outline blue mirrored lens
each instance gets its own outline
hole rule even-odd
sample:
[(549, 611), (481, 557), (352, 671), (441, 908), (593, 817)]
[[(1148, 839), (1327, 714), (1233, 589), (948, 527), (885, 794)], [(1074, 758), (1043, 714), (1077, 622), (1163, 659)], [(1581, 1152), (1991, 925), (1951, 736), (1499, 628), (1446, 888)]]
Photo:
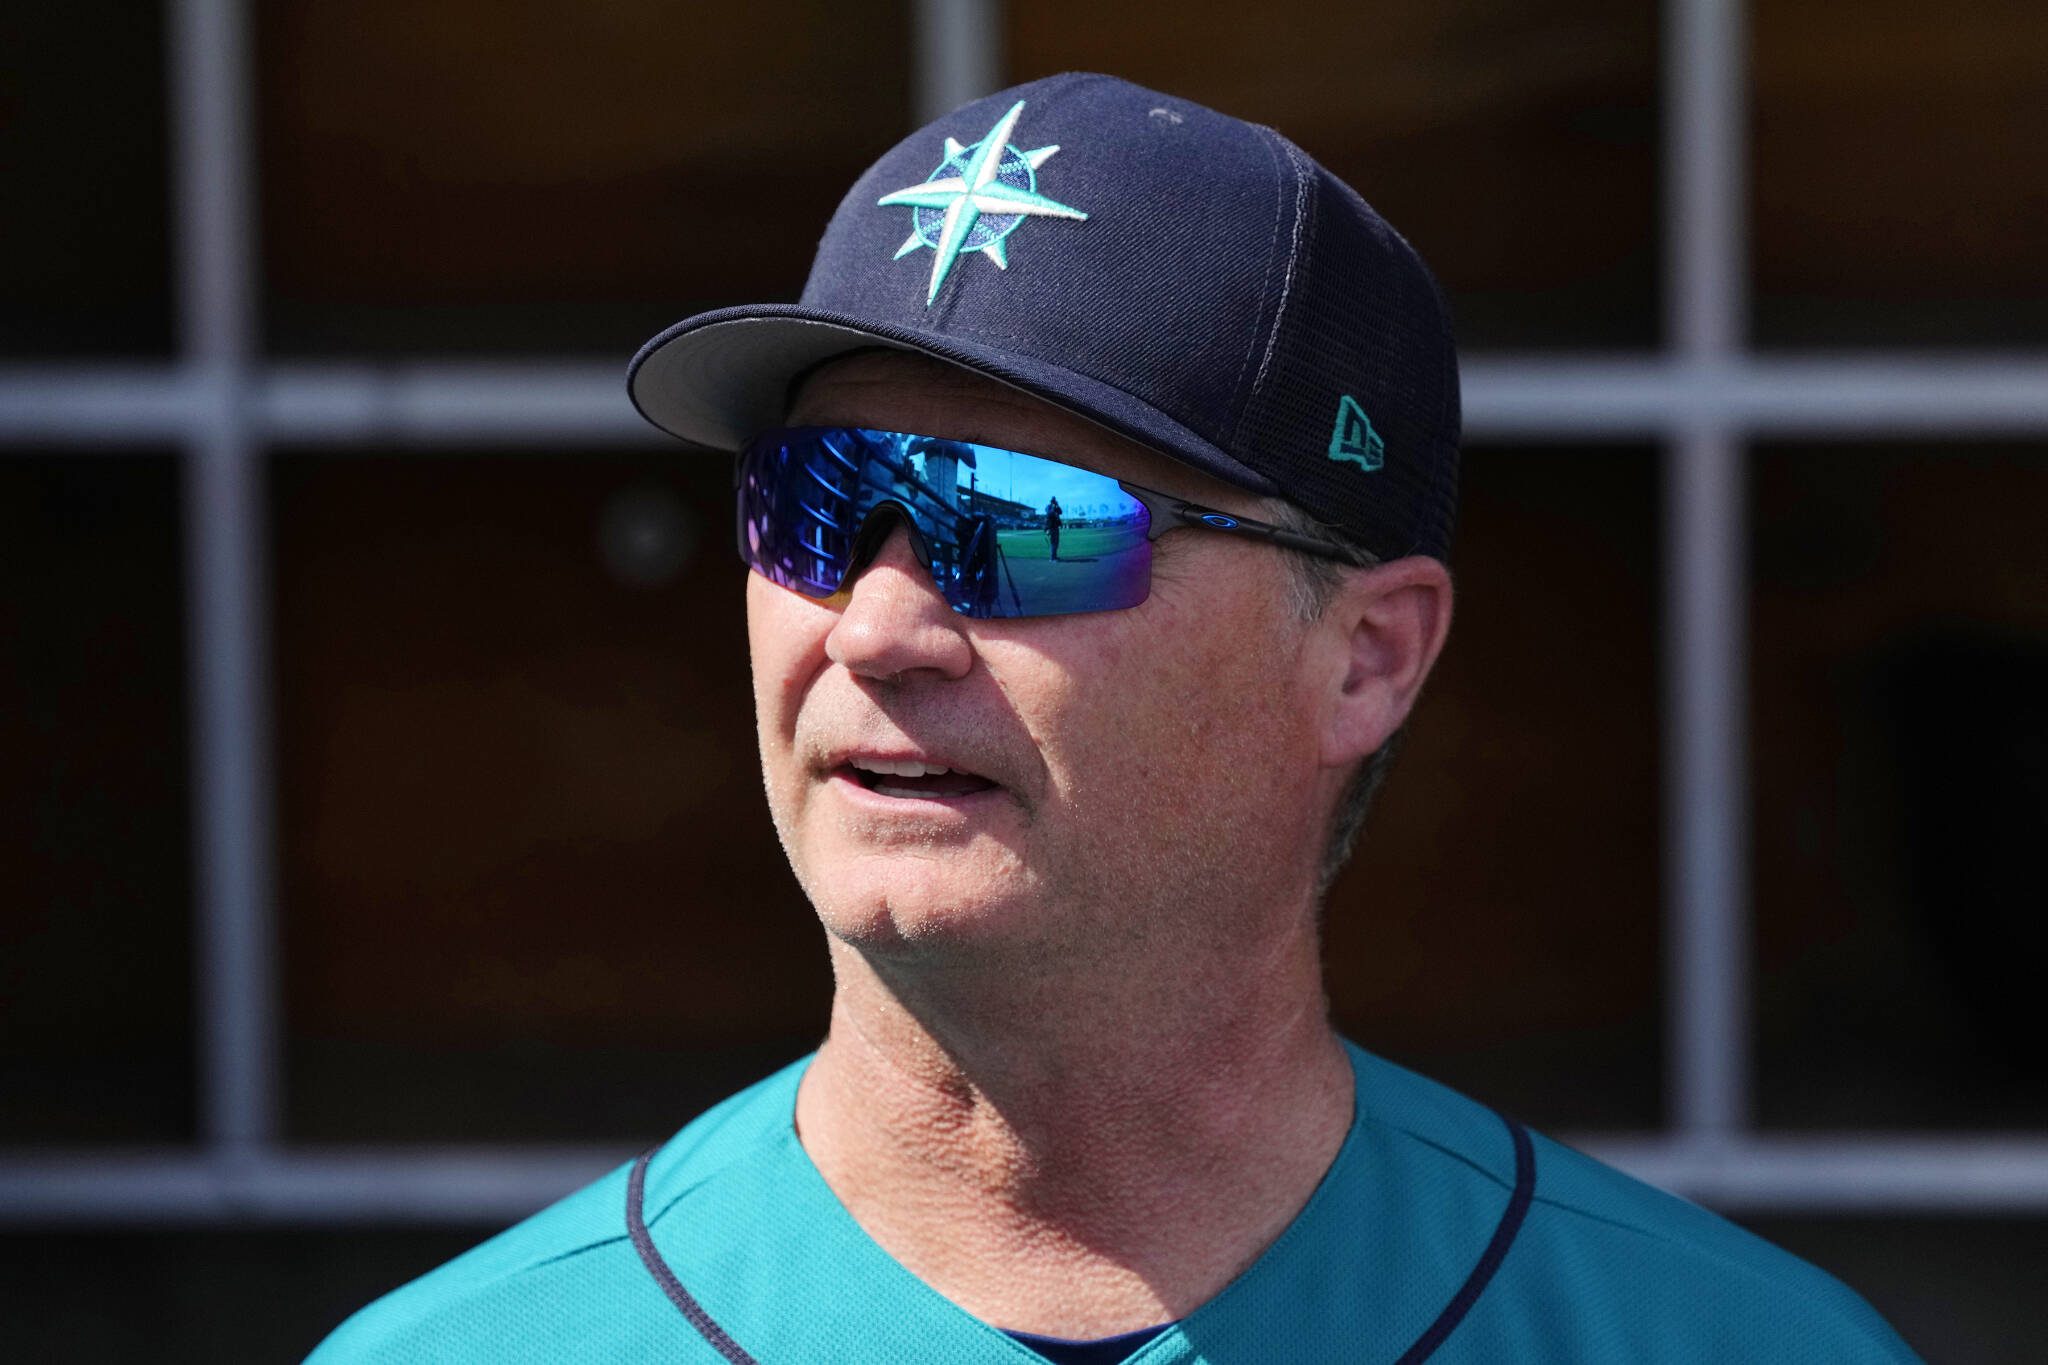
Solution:
[(881, 536), (862, 532), (877, 509), (887, 507), (908, 519), (941, 593), (955, 612), (982, 618), (1028, 617), (1124, 608), (1144, 601), (1150, 587), (1149, 509), (1110, 477), (1040, 457), (974, 443), (865, 429), (812, 427), (763, 432), (742, 452), (738, 472), (738, 549), (747, 565), (780, 585), (823, 599), (838, 591), (857, 556), (873, 553)]

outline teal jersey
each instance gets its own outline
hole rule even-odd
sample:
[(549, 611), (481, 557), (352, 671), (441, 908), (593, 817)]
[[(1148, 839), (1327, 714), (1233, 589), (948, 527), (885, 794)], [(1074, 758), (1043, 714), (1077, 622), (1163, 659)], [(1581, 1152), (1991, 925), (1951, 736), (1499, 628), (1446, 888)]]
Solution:
[[(1918, 1358), (1868, 1305), (1832, 1277), (1709, 1213), (1524, 1129), (1454, 1091), (1353, 1047), (1358, 1094), (1353, 1124), (1332, 1166), (1288, 1229), (1220, 1293), (1130, 1356), (1131, 1365), (1267, 1362), (1658, 1362), (1903, 1362)], [(792, 1121), (801, 1061), (721, 1104), (659, 1148), (354, 1315), (312, 1355), (315, 1362), (631, 1362), (1031, 1365), (1042, 1357), (952, 1304), (893, 1260), (841, 1206), (799, 1143)]]

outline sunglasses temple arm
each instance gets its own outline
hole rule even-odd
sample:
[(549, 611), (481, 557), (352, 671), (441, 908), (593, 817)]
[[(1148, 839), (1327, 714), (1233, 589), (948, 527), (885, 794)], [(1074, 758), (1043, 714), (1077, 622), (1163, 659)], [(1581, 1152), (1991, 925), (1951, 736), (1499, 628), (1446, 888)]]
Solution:
[(1184, 525), (1220, 531), (1267, 541), (1304, 553), (1355, 565), (1379, 563), (1375, 557), (1331, 539), (1306, 535), (1284, 528), (1212, 509), (1195, 503), (1175, 502), (1172, 506), (1173, 515)]

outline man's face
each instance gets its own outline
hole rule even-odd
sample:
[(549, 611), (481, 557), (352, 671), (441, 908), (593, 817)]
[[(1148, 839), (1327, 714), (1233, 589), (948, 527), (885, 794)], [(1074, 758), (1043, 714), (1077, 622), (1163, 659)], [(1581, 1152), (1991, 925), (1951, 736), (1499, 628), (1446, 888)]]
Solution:
[[(821, 602), (748, 574), (748, 623), (759, 732), (770, 810), (796, 873), (831, 934), (873, 956), (1006, 953), (1020, 962), (1074, 964), (1242, 942), (1299, 911), (1322, 839), (1321, 812), (1333, 783), (1317, 765), (1316, 702), (1298, 667), (1306, 628), (1289, 612), (1286, 564), (1271, 546), (1195, 531), (1172, 531), (1155, 543), (1150, 597), (1132, 609), (1016, 620), (973, 620), (951, 612), (898, 525), (880, 555), (835, 598)], [(805, 383), (790, 423), (859, 426), (956, 438), (1044, 455), (1254, 517), (1258, 500), (998, 383), (915, 357), (872, 351), (829, 364)], [(943, 766), (978, 779), (891, 781), (874, 771), (910, 761)]]

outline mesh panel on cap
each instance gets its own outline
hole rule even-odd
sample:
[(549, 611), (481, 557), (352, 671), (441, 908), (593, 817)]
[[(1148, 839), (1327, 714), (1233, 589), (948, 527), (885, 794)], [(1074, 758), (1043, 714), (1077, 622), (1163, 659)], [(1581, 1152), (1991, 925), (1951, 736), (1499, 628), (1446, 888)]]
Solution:
[[(1447, 559), (1455, 512), (1459, 410), (1455, 362), (1446, 307), (1433, 280), (1411, 247), (1344, 183), (1295, 152), (1296, 165), (1307, 164), (1309, 186), (1301, 244), (1265, 378), (1249, 402), (1233, 443), (1244, 461), (1271, 474), (1286, 495), (1313, 515), (1346, 528), (1383, 559), (1417, 552)], [(1384, 466), (1372, 472), (1331, 458), (1328, 448), (1345, 397), (1355, 400), (1384, 444)]]

